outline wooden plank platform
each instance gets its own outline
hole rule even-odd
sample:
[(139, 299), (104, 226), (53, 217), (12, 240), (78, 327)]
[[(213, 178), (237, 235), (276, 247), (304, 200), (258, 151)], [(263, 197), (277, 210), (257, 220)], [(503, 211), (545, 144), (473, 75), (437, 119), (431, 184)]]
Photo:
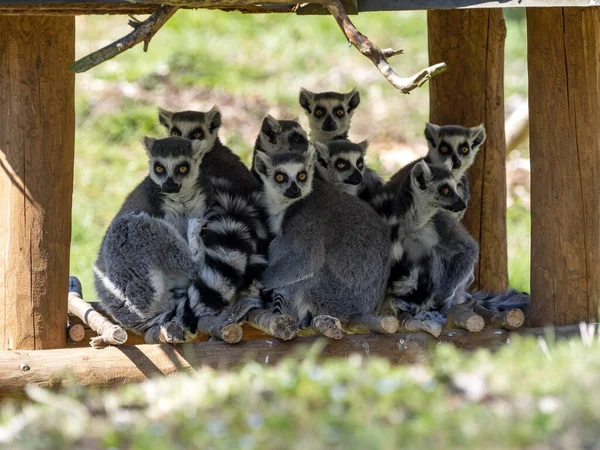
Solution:
[(426, 333), (398, 333), (394, 335), (345, 335), (341, 340), (333, 340), (317, 337), (298, 338), (291, 341), (280, 341), (274, 338), (243, 342), (232, 346), (223, 342), (190, 343), (176, 346), (166, 345), (144, 345), (108, 347), (102, 349), (86, 348), (60, 349), (36, 351), (0, 351), (0, 397), (24, 389), (29, 383), (52, 388), (76, 383), (86, 386), (104, 387), (132, 382), (140, 382), (156, 376), (195, 372), (196, 368), (205, 366), (217, 369), (229, 369), (248, 361), (255, 361), (261, 364), (274, 364), (286, 357), (306, 355), (311, 346), (321, 341), (320, 358), (344, 358), (356, 353), (368, 358), (376, 356), (385, 358), (396, 364), (421, 362), (429, 358), (434, 347), (440, 343), (451, 343), (461, 349), (470, 350), (481, 348), (495, 349), (509, 343), (515, 335), (550, 336), (558, 338), (569, 338), (580, 336), (580, 326), (573, 325), (551, 329), (538, 328), (520, 330), (516, 332), (490, 329), (471, 334), (463, 330), (444, 331), (438, 339)]

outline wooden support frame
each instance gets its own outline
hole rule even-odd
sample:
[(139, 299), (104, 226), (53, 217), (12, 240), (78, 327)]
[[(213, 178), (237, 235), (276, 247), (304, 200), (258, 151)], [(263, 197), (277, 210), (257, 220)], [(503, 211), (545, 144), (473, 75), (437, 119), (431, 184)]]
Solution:
[(515, 334), (559, 338), (575, 337), (580, 335), (580, 326), (570, 326), (548, 330), (540, 328), (521, 330), (517, 333), (504, 330), (487, 330), (474, 334), (461, 330), (444, 331), (440, 337), (436, 338), (427, 333), (399, 333), (392, 335), (346, 335), (337, 340), (314, 337), (299, 338), (291, 341), (280, 341), (275, 338), (243, 342), (233, 346), (220, 342), (189, 343), (178, 346), (164, 345), (145, 345), (114, 347), (107, 347), (103, 349), (81, 348), (37, 351), (0, 351), (0, 397), (14, 394), (29, 384), (54, 387), (76, 383), (85, 386), (104, 387), (132, 382), (140, 382), (156, 376), (193, 372), (195, 368), (206, 366), (224, 370), (232, 368), (248, 361), (255, 361), (261, 364), (274, 364), (286, 357), (305, 354), (308, 347), (320, 340), (323, 346), (321, 358), (346, 357), (352, 354), (359, 354), (365, 357), (383, 357), (394, 363), (410, 363), (421, 362), (429, 358), (432, 350), (438, 343), (451, 343), (461, 349), (470, 350), (481, 348), (494, 349), (509, 343)]
[(530, 322), (534, 325), (552, 324), (563, 325), (596, 319), (600, 294), (600, 112), (600, 8), (532, 9), (527, 11), (530, 125), (532, 239), (531, 270), (532, 297)]
[(64, 347), (66, 340), (67, 297), (68, 287), (74, 147), (74, 75), (67, 69), (75, 54), (75, 20), (73, 16), (38, 16), (20, 17), (0, 16), (0, 319), (0, 349), (43, 349)]
[(480, 248), (479, 264), (475, 268), (475, 280), (470, 288), (497, 291), (506, 289), (508, 282), (506, 220), (506, 150), (504, 125), (504, 45), (506, 30), (502, 10), (479, 10), (428, 11), (429, 61), (436, 61), (443, 57), (449, 69), (443, 74), (430, 80), (430, 122), (440, 125), (453, 124), (472, 127), (484, 123), (486, 128), (487, 138), (469, 172), (471, 195), (467, 212), (463, 221), (471, 235), (478, 241)]

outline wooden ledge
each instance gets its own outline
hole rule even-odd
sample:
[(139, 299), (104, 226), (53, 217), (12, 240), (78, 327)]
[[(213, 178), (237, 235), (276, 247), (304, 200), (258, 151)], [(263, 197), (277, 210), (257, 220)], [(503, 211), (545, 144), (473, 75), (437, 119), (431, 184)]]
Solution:
[(48, 387), (56, 387), (76, 383), (85, 386), (103, 387), (141, 381), (160, 375), (172, 375), (182, 372), (194, 373), (195, 368), (204, 366), (226, 370), (248, 361), (255, 361), (261, 364), (275, 364), (285, 357), (306, 354), (308, 347), (320, 339), (323, 345), (321, 358), (343, 358), (355, 353), (368, 357), (374, 356), (386, 358), (393, 363), (413, 363), (425, 360), (429, 357), (431, 348), (441, 342), (450, 343), (461, 349), (470, 350), (478, 348), (495, 349), (510, 342), (513, 335), (553, 336), (558, 339), (580, 336), (580, 327), (575, 325), (546, 329), (542, 328), (524, 329), (515, 332), (489, 329), (473, 334), (460, 330), (447, 330), (437, 339), (426, 333), (398, 333), (394, 335), (345, 335), (341, 340), (331, 340), (315, 337), (300, 338), (284, 342), (274, 338), (243, 342), (233, 345), (217, 342), (190, 343), (178, 346), (162, 345), (139, 345), (101, 348), (82, 348), (24, 351), (0, 351), (0, 396), (13, 395), (30, 384)]

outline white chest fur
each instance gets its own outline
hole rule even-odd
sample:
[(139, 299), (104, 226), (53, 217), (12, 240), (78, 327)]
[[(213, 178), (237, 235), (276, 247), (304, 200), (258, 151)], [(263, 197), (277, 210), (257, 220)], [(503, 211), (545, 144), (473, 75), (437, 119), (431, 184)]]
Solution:
[(164, 215), (164, 219), (175, 227), (181, 234), (185, 238), (187, 238), (187, 228), (189, 219), (194, 218), (203, 218), (206, 212), (206, 197), (204, 193), (198, 189), (190, 189), (185, 192), (181, 191), (177, 194), (164, 196), (162, 207)]
[(429, 223), (418, 229), (407, 230), (399, 229), (399, 240), (394, 243), (392, 256), (397, 262), (405, 254), (409, 261), (416, 262), (425, 256), (430, 255), (433, 247), (439, 243), (439, 236), (433, 223)]

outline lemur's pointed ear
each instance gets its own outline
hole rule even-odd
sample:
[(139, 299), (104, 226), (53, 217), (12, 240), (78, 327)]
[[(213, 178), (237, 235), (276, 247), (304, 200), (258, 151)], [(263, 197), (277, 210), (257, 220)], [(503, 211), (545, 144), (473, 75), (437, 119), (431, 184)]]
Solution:
[(482, 145), (486, 138), (486, 134), (484, 125), (480, 123), (480, 125), (476, 127), (470, 128), (469, 132), (469, 136), (471, 141), (471, 145), (473, 149), (478, 147)]
[(347, 113), (350, 114), (359, 106), (360, 102), (360, 95), (358, 91), (355, 88), (350, 91), (351, 92), (344, 94), (347, 106)]
[(365, 155), (368, 148), (369, 143), (368, 140), (365, 140), (357, 144), (359, 146), (361, 150), (361, 154), (364, 156)]
[(434, 148), (436, 148), (439, 142), (439, 134), (440, 126), (426, 122), (426, 125), (424, 133), (426, 138), (430, 145)]
[(256, 171), (261, 175), (268, 176), (269, 173), (272, 167), (272, 162), (271, 158), (267, 153), (260, 151), (256, 151), (254, 157), (254, 162)]
[(316, 145), (323, 145), (319, 143), (317, 143), (313, 145), (309, 145), (307, 150), (304, 154), (305, 163), (308, 168), (312, 167), (314, 164), (317, 158), (317, 154)]
[(168, 129), (171, 127), (172, 123), (173, 112), (159, 108), (158, 111), (158, 115), (160, 124), (164, 126), (164, 127)]
[[(314, 142), (312, 147), (314, 147), (314, 151), (316, 152), (316, 156), (320, 157), (326, 161), (329, 159), (329, 151), (328, 146), (320, 142)], [(309, 146), (310, 150), (311, 146)]]
[(151, 137), (145, 136), (141, 138), (142, 143), (145, 148), (146, 152), (149, 156), (151, 155), (154, 144), (156, 141), (156, 139)]
[(221, 124), (221, 114), (219, 109), (217, 105), (214, 105), (211, 110), (206, 113), (206, 122), (208, 126), (210, 133), (213, 133), (220, 128)]
[(420, 190), (425, 190), (427, 186), (427, 183), (431, 177), (431, 169), (425, 161), (421, 160), (412, 168), (411, 173), (411, 178), (414, 184), (414, 185), (418, 186)]
[(204, 156), (206, 153), (208, 149), (206, 141), (197, 139), (195, 139), (190, 141), (193, 153), (193, 157), (196, 162), (200, 161)]
[(312, 114), (314, 102), (314, 93), (303, 88), (301, 88), (299, 96), (299, 102), (301, 106), (306, 112), (308, 114)]
[(278, 120), (277, 120), (270, 115), (267, 115), (264, 119), (262, 123), (261, 129), (261, 133), (268, 137), (270, 142), (275, 143), (276, 139), (276, 135), (281, 132), (281, 126)]

